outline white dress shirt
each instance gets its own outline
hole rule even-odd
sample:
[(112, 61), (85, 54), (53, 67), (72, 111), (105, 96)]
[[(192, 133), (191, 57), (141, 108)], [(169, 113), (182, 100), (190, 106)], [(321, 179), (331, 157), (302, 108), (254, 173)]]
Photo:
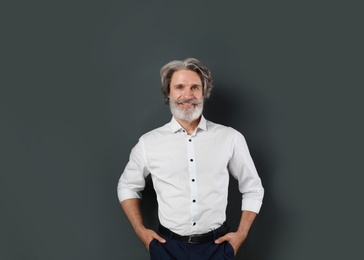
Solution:
[(143, 135), (131, 152), (129, 161), (118, 182), (118, 197), (120, 202), (132, 198), (141, 198), (141, 192), (145, 186), (145, 179), (150, 173), (157, 196), (159, 220), (161, 224), (177, 234), (183, 235), (200, 234), (208, 232), (219, 227), (225, 222), (228, 192), (229, 173), (238, 180), (239, 189), (242, 194), (242, 204), (241, 209), (258, 213), (262, 204), (264, 190), (250, 154), (245, 140), (242, 134), (232, 128), (213, 123), (207, 120), (202, 116), (199, 124), (193, 134), (189, 135), (174, 118), (167, 124)]

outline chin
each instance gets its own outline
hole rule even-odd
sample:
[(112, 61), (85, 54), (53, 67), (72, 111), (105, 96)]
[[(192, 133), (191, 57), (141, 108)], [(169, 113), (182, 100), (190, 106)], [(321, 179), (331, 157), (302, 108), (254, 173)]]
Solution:
[(179, 107), (174, 103), (171, 102), (170, 104), (170, 108), (172, 115), (173, 115), (177, 118), (185, 121), (190, 122), (197, 120), (202, 115), (203, 107), (203, 103), (198, 105), (195, 105), (194, 108), (186, 108), (184, 109)]
[(182, 120), (189, 122), (197, 120), (201, 115), (202, 114), (198, 112), (200, 111), (192, 111), (194, 112), (187, 113), (181, 112), (177, 113), (173, 113), (173, 115)]

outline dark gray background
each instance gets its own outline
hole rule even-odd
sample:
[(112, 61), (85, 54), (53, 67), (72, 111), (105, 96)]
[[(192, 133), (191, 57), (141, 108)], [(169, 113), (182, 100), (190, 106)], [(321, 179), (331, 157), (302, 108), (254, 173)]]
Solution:
[[(279, 260), (322, 259), (359, 259), (362, 252), (363, 215), (361, 197), (363, 130), (362, 116), (363, 58), (362, 7), (352, 1), (254, 1), (247, 3), (213, 1), (98, 1), (26, 1), (1, 4), (1, 65), (0, 124), (1, 133), (0, 218), (0, 259), (148, 259), (148, 254), (136, 237), (120, 207), (116, 195), (117, 182), (128, 159), (130, 150), (142, 134), (169, 121), (171, 116), (160, 91), (159, 68), (168, 61), (192, 56), (199, 59), (211, 69), (216, 87), (206, 105), (205, 116), (212, 121), (232, 126), (244, 134), (266, 190), (265, 200), (260, 214), (236, 259)], [(229, 224), (236, 227), (240, 212), (236, 184), (233, 180), (230, 189)], [(145, 192), (144, 212), (149, 217), (146, 223), (153, 228), (156, 224), (154, 195), (150, 184)]]

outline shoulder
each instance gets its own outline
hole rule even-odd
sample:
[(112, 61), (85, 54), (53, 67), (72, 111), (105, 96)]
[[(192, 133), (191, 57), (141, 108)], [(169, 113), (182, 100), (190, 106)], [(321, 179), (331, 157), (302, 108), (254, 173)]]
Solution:
[(160, 127), (154, 129), (148, 132), (147, 132), (140, 137), (140, 140), (148, 140), (157, 138), (163, 136), (165, 136), (171, 132), (170, 127), (170, 123), (168, 123)]
[(229, 136), (242, 135), (241, 133), (232, 127), (223, 125), (221, 124), (215, 123), (207, 120), (206, 122), (207, 130), (215, 133), (228, 135)]
[(240, 146), (241, 145), (246, 145), (246, 140), (243, 134), (234, 128), (232, 127), (219, 124), (209, 121), (207, 121), (207, 128), (209, 133), (215, 137), (221, 139), (223, 139), (225, 142), (235, 146), (236, 145)]

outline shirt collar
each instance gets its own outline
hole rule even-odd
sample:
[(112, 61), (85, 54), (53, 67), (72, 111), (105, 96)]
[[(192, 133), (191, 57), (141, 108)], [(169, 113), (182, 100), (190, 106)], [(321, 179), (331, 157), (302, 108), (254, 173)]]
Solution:
[[(177, 121), (174, 117), (173, 115), (170, 124), (171, 129), (173, 133), (175, 133), (183, 129), (182, 127)], [(197, 125), (197, 129), (200, 129), (206, 131), (207, 129), (207, 122), (203, 115), (201, 115), (201, 117), (198, 127)]]

